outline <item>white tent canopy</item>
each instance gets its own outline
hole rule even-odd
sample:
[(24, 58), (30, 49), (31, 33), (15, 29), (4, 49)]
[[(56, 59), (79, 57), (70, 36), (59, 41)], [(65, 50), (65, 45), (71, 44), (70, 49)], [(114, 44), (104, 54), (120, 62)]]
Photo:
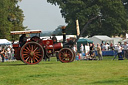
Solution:
[(93, 41), (96, 46), (98, 42), (100, 44), (103, 42), (108, 42), (109, 43), (113, 42), (113, 39), (105, 35), (96, 35), (91, 38), (89, 39)]
[(117, 37), (111, 39), (113, 39), (113, 44), (116, 45), (120, 42), (122, 42), (123, 38)]
[(11, 42), (6, 39), (0, 39), (0, 45), (11, 45)]
[(128, 39), (126, 39), (121, 42), (123, 44), (125, 42), (127, 42), (128, 44)]

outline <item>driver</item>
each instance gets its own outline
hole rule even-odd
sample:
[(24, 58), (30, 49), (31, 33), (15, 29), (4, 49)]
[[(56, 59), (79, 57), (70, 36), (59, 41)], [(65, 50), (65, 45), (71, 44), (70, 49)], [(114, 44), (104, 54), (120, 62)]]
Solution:
[(19, 38), (19, 42), (21, 48), (26, 42), (27, 40), (26, 34), (21, 34), (23, 35)]
[(54, 33), (52, 36), (53, 44), (57, 43), (57, 39)]

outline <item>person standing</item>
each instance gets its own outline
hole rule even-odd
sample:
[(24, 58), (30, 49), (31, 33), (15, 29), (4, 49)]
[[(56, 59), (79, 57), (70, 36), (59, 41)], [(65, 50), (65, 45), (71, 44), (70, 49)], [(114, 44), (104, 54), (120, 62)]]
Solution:
[(82, 43), (80, 49), (81, 53), (84, 53), (84, 47)]
[(99, 42), (97, 45), (97, 49), (98, 59), (101, 60), (103, 59), (102, 52)]
[(12, 58), (11, 49), (10, 45), (7, 49), (7, 55), (9, 60)]
[(88, 55), (90, 50), (90, 49), (88, 42), (86, 46), (85, 44), (85, 54)]
[(11, 48), (11, 52), (12, 58), (10, 59), (14, 60), (15, 59), (14, 54), (14, 50), (15, 49)]
[(104, 48), (107, 52), (108, 51), (109, 45), (106, 43), (105, 42)]
[(73, 49), (76, 54), (77, 54), (77, 47), (78, 46), (74, 45)]
[(128, 50), (127, 52), (128, 49), (127, 42), (124, 42), (123, 48), (124, 54), (124, 58), (128, 59)]
[(91, 42), (90, 45), (90, 52), (89, 52), (91, 59), (93, 56), (93, 46)]
[(101, 50), (104, 51), (104, 46), (102, 42), (101, 45)]
[(118, 60), (123, 60), (122, 53), (122, 47), (118, 44), (117, 43), (117, 48), (118, 56)]
[(5, 52), (4, 46), (0, 51), (0, 54), (2, 58), (2, 62), (4, 62)]
[(114, 46), (113, 47), (114, 58), (112, 60), (116, 59), (116, 58), (118, 54), (117, 50), (117, 46), (116, 45)]
[(113, 43), (110, 44), (110, 49), (113, 50)]

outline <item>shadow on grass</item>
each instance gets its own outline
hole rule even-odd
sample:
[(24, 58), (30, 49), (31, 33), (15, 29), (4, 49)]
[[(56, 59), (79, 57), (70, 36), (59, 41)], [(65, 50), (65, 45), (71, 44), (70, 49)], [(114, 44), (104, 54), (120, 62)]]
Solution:
[(128, 78), (128, 77), (124, 77), (124, 78), (113, 80), (105, 80), (93, 82), (92, 84), (113, 84), (123, 82), (127, 82)]
[(104, 81), (98, 81), (92, 83), (94, 84), (109, 84), (121, 82), (121, 80), (102, 80)]
[(0, 66), (17, 66), (26, 65), (28, 64), (0, 64)]
[(56, 64), (54, 63), (50, 63), (52, 62), (48, 63), (38, 63), (41, 64)]
[[(2, 65), (0, 62), (0, 66), (20, 66), (25, 65), (30, 65), (28, 64), (23, 63), (19, 64), (13, 63), (15, 64), (10, 64), (4, 63), (6, 64), (2, 63)], [(32, 64), (35, 65), (41, 64), (39, 65), (48, 64), (55, 64), (53, 63), (37, 63), (39, 64)]]
[(41, 78), (39, 77), (43, 78), (41, 77), (46, 78), (51, 77), (49, 78), (54, 77), (58, 77), (67, 76), (64, 74), (55, 73), (52, 73), (48, 74), (40, 74), (30, 75), (26, 77), (33, 78), (39, 78), (37, 77)]

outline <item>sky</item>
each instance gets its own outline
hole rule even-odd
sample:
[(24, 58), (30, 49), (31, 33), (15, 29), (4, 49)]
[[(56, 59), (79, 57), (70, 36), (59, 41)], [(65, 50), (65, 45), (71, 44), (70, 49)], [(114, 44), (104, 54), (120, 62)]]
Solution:
[(66, 25), (64, 18), (62, 18), (59, 7), (51, 4), (46, 2), (48, 1), (46, 0), (22, 0), (22, 1), (18, 3), (18, 4), (23, 11), (24, 16), (25, 16), (23, 24), (24, 26), (28, 26), (27, 30), (28, 29), (35, 30), (42, 30), (42, 32), (45, 31), (53, 31), (60, 25)]

